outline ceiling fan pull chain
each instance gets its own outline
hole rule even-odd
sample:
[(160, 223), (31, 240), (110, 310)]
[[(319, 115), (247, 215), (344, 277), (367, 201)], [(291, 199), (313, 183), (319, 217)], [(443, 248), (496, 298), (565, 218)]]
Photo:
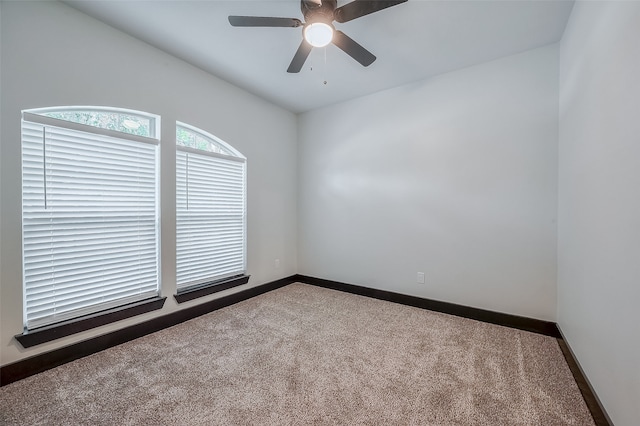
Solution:
[(313, 71), (315, 60), (315, 55), (310, 54), (309, 56), (310, 58), (310, 71)]
[(324, 54), (324, 68), (323, 72), (324, 76), (324, 85), (327, 85), (327, 48), (325, 47), (323, 48)]

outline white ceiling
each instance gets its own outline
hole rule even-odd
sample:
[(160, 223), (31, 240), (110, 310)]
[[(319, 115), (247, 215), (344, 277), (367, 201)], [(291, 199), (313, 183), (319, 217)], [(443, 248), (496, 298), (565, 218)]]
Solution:
[[(333, 45), (314, 49), (299, 74), (289, 74), (286, 70), (301, 40), (301, 28), (232, 28), (227, 19), (228, 15), (293, 17), (303, 20), (299, 0), (169, 1), (87, 1), (69, 0), (64, 2), (79, 10), (250, 92), (294, 112), (302, 112), (372, 93), (446, 72), (556, 42), (561, 38), (574, 1), (556, 0), (460, 1), (415, 0), (336, 26), (379, 58), (366, 69)], [(338, 6), (345, 4), (346, 0), (338, 0)]]

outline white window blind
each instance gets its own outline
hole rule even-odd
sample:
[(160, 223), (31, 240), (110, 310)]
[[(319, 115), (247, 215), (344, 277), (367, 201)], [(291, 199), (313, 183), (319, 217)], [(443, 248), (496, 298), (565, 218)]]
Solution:
[(102, 130), (72, 123), (72, 128), (50, 125), (51, 119), (24, 112), (22, 126), (22, 156), (24, 305), (26, 328), (31, 329), (156, 296), (159, 292), (158, 259), (157, 140), (139, 137), (133, 140), (100, 134)]
[[(245, 250), (245, 176), (246, 160), (242, 157), (177, 145), (176, 159), (177, 259), (176, 267), (178, 292), (226, 278), (246, 273)], [(178, 126), (179, 131), (194, 131), (190, 128)], [(225, 147), (226, 152), (238, 152), (229, 147)]]

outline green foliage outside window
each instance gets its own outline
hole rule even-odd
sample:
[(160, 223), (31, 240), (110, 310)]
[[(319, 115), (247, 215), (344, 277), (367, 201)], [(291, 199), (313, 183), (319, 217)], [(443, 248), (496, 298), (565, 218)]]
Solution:
[(140, 136), (151, 137), (150, 126), (150, 121), (148, 118), (124, 113), (93, 111), (73, 111), (47, 112), (43, 114), (49, 117), (105, 129), (117, 131)]
[(234, 155), (230, 151), (211, 139), (205, 138), (186, 128), (177, 125), (176, 132), (176, 142), (178, 145), (208, 152), (218, 153), (228, 155)]

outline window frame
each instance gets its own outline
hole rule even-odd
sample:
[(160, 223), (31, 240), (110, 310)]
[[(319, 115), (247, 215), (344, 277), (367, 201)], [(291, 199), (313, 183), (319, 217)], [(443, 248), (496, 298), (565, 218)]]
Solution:
[[(54, 320), (29, 327), (27, 321), (27, 284), (25, 272), (24, 222), (25, 218), (24, 207), (21, 208), (22, 260), (23, 277), (22, 282), (23, 308), (23, 333), (15, 337), (25, 348), (134, 316), (162, 308), (167, 297), (161, 297), (162, 286), (161, 265), (160, 189), (160, 117), (153, 114), (119, 108), (70, 106), (23, 110), (21, 123), (28, 122), (38, 125), (61, 128), (72, 131), (116, 138), (121, 141), (131, 141), (154, 145), (154, 182), (155, 252), (156, 286), (155, 295), (134, 300), (128, 298), (120, 304), (115, 303), (100, 310), (100, 304), (91, 304), (95, 309), (88, 313), (83, 312), (73, 317), (66, 316), (58, 321)], [(49, 112), (80, 111), (80, 110), (135, 115), (149, 120), (149, 131), (155, 137), (149, 137), (85, 124), (44, 115)], [(24, 187), (21, 183), (21, 198), (24, 198)], [(24, 142), (21, 135), (21, 146)], [(21, 153), (21, 161), (23, 161), (23, 153)]]
[[(160, 141), (160, 133), (161, 129), (160, 124), (161, 119), (159, 115), (146, 112), (129, 109), (112, 107), (98, 106), (59, 106), (55, 107), (50, 107), (30, 109), (22, 111), (23, 115), (26, 113), (41, 116), (39, 117), (60, 121), (71, 124), (81, 126), (87, 126), (87, 128), (105, 131), (107, 135), (115, 133), (119, 135), (124, 134), (129, 136), (145, 138)], [(123, 131), (119, 131), (63, 119), (49, 116), (45, 114), (58, 112), (81, 112), (114, 113), (124, 115), (135, 116), (149, 120), (149, 135), (145, 136)]]
[[(215, 278), (206, 278), (182, 287), (178, 283), (178, 264), (177, 242), (178, 236), (176, 235), (176, 289), (175, 300), (179, 303), (245, 284), (250, 280), (247, 274), (247, 214), (246, 210), (247, 204), (247, 158), (234, 147), (212, 134), (204, 130), (176, 120), (176, 137), (175, 141), (176, 155), (176, 234), (178, 230), (178, 211), (179, 207), (177, 199), (178, 189), (178, 150), (185, 153), (211, 157), (243, 164), (243, 172), (242, 193), (243, 197), (242, 244), (242, 270), (227, 276)], [(180, 128), (192, 133), (197, 136), (208, 140), (208, 142), (214, 144), (231, 153), (231, 155), (203, 150), (183, 145), (178, 142), (177, 133)]]

